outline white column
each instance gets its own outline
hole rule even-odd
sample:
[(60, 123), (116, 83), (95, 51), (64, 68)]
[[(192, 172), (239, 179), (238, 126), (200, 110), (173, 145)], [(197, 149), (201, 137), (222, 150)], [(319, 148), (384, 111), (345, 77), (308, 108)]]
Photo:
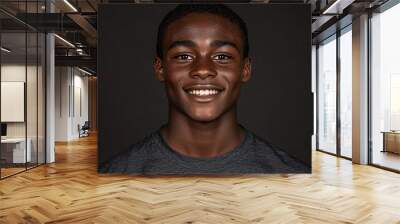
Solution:
[[(55, 47), (54, 34), (50, 33), (46, 35), (46, 64), (47, 62), (46, 69), (46, 163), (50, 163), (55, 162), (55, 147), (54, 143), (55, 125)], [(46, 5), (48, 13), (54, 11), (54, 5), (48, 0)]]
[(352, 105), (352, 159), (354, 163), (363, 164), (368, 164), (368, 16), (365, 14), (353, 19), (352, 30), (353, 31), (352, 38), (353, 53), (352, 58), (353, 65), (352, 93), (353, 96)]

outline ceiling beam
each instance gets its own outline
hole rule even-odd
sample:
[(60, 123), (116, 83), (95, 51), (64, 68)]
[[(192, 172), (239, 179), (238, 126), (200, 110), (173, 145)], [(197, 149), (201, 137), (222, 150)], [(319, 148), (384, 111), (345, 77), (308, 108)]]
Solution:
[(67, 14), (67, 16), (83, 29), (90, 37), (96, 39), (97, 37), (97, 32), (96, 28), (93, 27), (88, 21), (88, 20), (78, 13), (79, 14), (72, 13), (74, 14)]
[(97, 65), (97, 59), (89, 56), (55, 56), (55, 65), (58, 66), (76, 66), (87, 67), (94, 71), (96, 71)]

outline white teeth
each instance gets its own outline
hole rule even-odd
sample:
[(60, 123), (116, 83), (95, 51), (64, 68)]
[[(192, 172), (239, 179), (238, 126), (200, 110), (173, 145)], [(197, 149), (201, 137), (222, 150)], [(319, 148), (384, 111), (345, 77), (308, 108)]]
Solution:
[(188, 91), (189, 94), (194, 95), (202, 96), (215, 95), (219, 93), (219, 92), (220, 91), (211, 89), (209, 90), (192, 90)]

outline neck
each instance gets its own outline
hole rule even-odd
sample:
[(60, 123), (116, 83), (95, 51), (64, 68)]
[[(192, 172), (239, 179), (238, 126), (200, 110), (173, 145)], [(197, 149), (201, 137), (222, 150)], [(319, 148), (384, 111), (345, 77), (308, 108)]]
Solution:
[(226, 112), (218, 119), (208, 122), (201, 122), (193, 120), (181, 112), (170, 110), (169, 113), (169, 121), (165, 127), (160, 131), (168, 145), (176, 151), (182, 154), (193, 157), (200, 157), (204, 158), (209, 157), (215, 157), (226, 153), (232, 150), (241, 143), (245, 136), (245, 134), (237, 122), (236, 107), (231, 110)]

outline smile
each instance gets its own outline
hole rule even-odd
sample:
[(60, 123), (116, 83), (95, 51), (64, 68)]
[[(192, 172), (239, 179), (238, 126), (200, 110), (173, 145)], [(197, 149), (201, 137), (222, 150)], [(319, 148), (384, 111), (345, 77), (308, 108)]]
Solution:
[(200, 90), (191, 90), (187, 91), (190, 95), (203, 96), (217, 95), (220, 91), (215, 89), (204, 89)]
[(215, 96), (224, 91), (224, 88), (218, 85), (212, 84), (192, 84), (194, 85), (189, 85), (184, 87), (183, 90), (190, 95), (198, 97), (206, 97)]

